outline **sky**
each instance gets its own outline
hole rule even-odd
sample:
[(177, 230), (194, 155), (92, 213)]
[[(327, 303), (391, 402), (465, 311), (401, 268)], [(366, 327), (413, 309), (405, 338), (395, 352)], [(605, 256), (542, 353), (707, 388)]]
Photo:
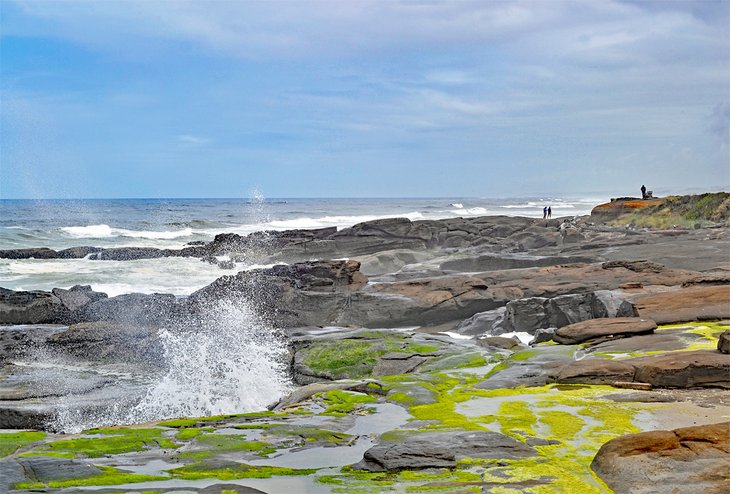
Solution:
[(730, 0), (655, 1), (317, 0), (299, 1), (73, 0), (0, 0), (0, 198), (248, 197), (253, 189), (268, 197), (528, 197), (542, 194), (636, 196), (642, 184), (658, 193), (730, 189)]

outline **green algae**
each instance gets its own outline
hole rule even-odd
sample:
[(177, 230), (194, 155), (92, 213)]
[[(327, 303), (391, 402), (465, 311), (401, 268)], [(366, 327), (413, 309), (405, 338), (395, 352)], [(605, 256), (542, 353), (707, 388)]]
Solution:
[(262, 456), (267, 455), (276, 451), (269, 443), (261, 441), (248, 441), (240, 435), (212, 434), (199, 434), (195, 439), (196, 444), (218, 452), (238, 451), (243, 452), (254, 452)]
[(549, 410), (539, 413), (539, 420), (542, 424), (546, 425), (549, 431), (549, 437), (558, 439), (562, 441), (572, 441), (576, 436), (585, 426), (585, 421), (580, 417), (570, 413), (562, 411)]
[(387, 352), (384, 348), (374, 352), (372, 341), (341, 340), (321, 343), (310, 349), (302, 362), (315, 372), (326, 373), (336, 376), (355, 378), (363, 377), (371, 374), (379, 356)]
[(501, 404), (496, 419), (500, 423), (503, 433), (515, 436), (515, 433), (534, 436), (535, 432), (533, 426), (537, 422), (537, 418), (526, 403), (521, 401), (506, 401)]
[(108, 429), (93, 429), (85, 432), (90, 435), (99, 435), (104, 437), (92, 438), (86, 437), (60, 440), (46, 443), (37, 448), (32, 452), (39, 453), (51, 452), (70, 453), (91, 458), (117, 454), (142, 451), (156, 447), (166, 449), (173, 449), (180, 446), (169, 438), (162, 437), (162, 429), (156, 428), (110, 428)]
[(438, 345), (422, 343), (415, 343), (409, 340), (406, 335), (395, 333), (384, 333), (371, 332), (362, 334), (356, 339), (347, 339), (332, 341), (317, 342), (308, 347), (302, 363), (317, 373), (332, 376), (336, 378), (349, 378), (354, 379), (370, 376), (380, 356), (393, 352), (426, 355), (433, 355), (442, 350)]
[(291, 425), (275, 425), (270, 426), (267, 430), (268, 434), (280, 436), (289, 436), (303, 439), (305, 443), (347, 444), (353, 440), (355, 436), (342, 432), (334, 432), (329, 430), (312, 427)]
[(487, 359), (479, 351), (445, 356), (425, 363), (419, 368), (419, 372), (448, 371), (474, 367), (480, 367), (487, 364)]
[(29, 483), (22, 483), (15, 485), (16, 489), (22, 490), (52, 488), (62, 488), (92, 486), (117, 485), (122, 484), (164, 480), (168, 480), (168, 477), (146, 475), (129, 473), (109, 466), (97, 466), (103, 472), (98, 475), (75, 479), (69, 479), (54, 481), (50, 481), (44, 484), (39, 482)]
[(342, 390), (332, 390), (322, 394), (326, 408), (322, 415), (342, 416), (346, 415), (358, 408), (365, 403), (373, 403), (378, 400), (366, 394), (353, 392)]
[(265, 466), (254, 466), (241, 463), (236, 465), (235, 467), (231, 466), (221, 468), (214, 465), (210, 465), (204, 462), (200, 462), (195, 464), (177, 468), (167, 471), (175, 478), (179, 478), (187, 480), (193, 480), (211, 478), (216, 478), (222, 480), (229, 480), (251, 478), (269, 478), (273, 476), (291, 476), (310, 475), (316, 472), (318, 469), (294, 469), (281, 467)]
[(51, 457), (60, 458), (71, 459), (75, 458), (76, 454), (71, 452), (64, 452), (42, 451), (30, 451), (32, 452), (23, 453), (18, 456), (23, 457)]
[(45, 433), (36, 431), (22, 431), (24, 432), (6, 433), (0, 433), (0, 457), (8, 456), (17, 450), (23, 447), (44, 439), (47, 435)]
[(196, 437), (202, 433), (202, 429), (196, 428), (181, 428), (179, 432), (175, 436), (176, 439), (184, 441), (187, 441)]
[(262, 411), (260, 412), (254, 412), (239, 414), (231, 414), (189, 418), (179, 418), (158, 422), (156, 425), (164, 427), (176, 428), (197, 427), (208, 425), (212, 422), (222, 422), (235, 419), (235, 420), (246, 419), (267, 418), (278, 415), (276, 412), (268, 411)]

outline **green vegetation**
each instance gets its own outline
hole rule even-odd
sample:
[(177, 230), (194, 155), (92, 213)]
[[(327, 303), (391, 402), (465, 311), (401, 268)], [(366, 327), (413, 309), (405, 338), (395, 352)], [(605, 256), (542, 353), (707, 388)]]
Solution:
[(727, 223), (730, 218), (730, 193), (724, 192), (682, 196), (671, 196), (664, 198), (660, 204), (642, 209), (636, 210), (631, 213), (623, 215), (611, 222), (616, 225), (633, 224), (637, 226), (653, 228), (670, 228), (674, 227), (693, 228), (697, 225), (702, 226), (719, 223)]
[(341, 390), (334, 390), (324, 393), (323, 397), (326, 407), (323, 413), (325, 415), (343, 416), (351, 412), (363, 404), (368, 403), (372, 403), (377, 400), (366, 394), (352, 392)]
[(409, 353), (427, 355), (440, 351), (439, 346), (422, 343), (414, 343), (401, 334), (390, 332), (369, 332), (361, 335), (361, 339), (346, 339), (334, 341), (326, 341), (313, 343), (307, 350), (303, 363), (315, 372), (337, 378), (362, 378), (370, 375), (380, 356), (393, 352)]
[(286, 476), (309, 475), (316, 472), (318, 469), (296, 469), (266, 466), (253, 466), (245, 464), (239, 464), (222, 467), (218, 465), (200, 462), (190, 465), (170, 470), (169, 473), (175, 478), (180, 478), (188, 480), (193, 480), (209, 478), (216, 478), (222, 480), (229, 480), (249, 478), (269, 478), (273, 476)]
[(0, 433), (0, 457), (4, 457), (13, 453), (20, 448), (46, 438), (46, 433), (33, 431), (30, 432)]
[(112, 467), (100, 466), (101, 474), (83, 478), (75, 479), (70, 479), (55, 481), (51, 481), (46, 484), (37, 482), (33, 483), (22, 483), (15, 486), (17, 489), (26, 490), (30, 489), (63, 488), (87, 486), (96, 486), (113, 485), (144, 482), (162, 480), (167, 480), (167, 477), (145, 475), (128, 473)]
[(66, 453), (72, 453), (77, 456), (92, 458), (110, 455), (147, 450), (156, 447), (166, 449), (178, 448), (180, 446), (169, 438), (162, 437), (163, 430), (158, 428), (110, 428), (108, 429), (94, 429), (86, 431), (86, 435), (98, 435), (103, 437), (93, 438), (83, 438), (69, 439), (51, 442), (42, 445), (35, 449), (35, 453), (55, 452)]
[(269, 443), (260, 441), (249, 441), (245, 440), (245, 436), (239, 435), (213, 434), (200, 434), (195, 439), (197, 444), (206, 448), (219, 452), (231, 451), (254, 452), (262, 456), (267, 455), (276, 451)]

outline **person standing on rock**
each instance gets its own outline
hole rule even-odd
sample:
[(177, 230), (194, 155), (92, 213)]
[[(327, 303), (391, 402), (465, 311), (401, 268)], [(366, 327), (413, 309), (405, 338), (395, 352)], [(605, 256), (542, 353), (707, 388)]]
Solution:
[(543, 219), (546, 219), (547, 217), (548, 209), (549, 208), (545, 207), (543, 209)]
[(551, 208), (550, 205), (547, 209), (547, 218), (551, 218), (552, 210), (551, 212)]
[(640, 190), (641, 190), (642, 195), (642, 199), (646, 199), (646, 189), (645, 185), (642, 185)]

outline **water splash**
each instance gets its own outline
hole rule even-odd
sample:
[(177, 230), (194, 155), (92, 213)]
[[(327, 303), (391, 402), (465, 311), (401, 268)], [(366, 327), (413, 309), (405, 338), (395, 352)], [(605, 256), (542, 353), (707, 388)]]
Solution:
[[(261, 411), (290, 390), (291, 386), (288, 371), (288, 350), (286, 342), (280, 333), (256, 313), (247, 302), (240, 300), (234, 302), (215, 302), (193, 321), (180, 322), (171, 327), (161, 329), (158, 334), (164, 350), (164, 372), (146, 372), (140, 368), (145, 367), (128, 361), (127, 368), (136, 370), (137, 375), (117, 378), (112, 386), (103, 385), (90, 396), (76, 393), (57, 397), (55, 417), (46, 425), (49, 430), (75, 433), (85, 429), (116, 424), (145, 423), (169, 418), (206, 416)], [(71, 383), (63, 383), (72, 376), (60, 374), (57, 383), (59, 389), (67, 389)], [(94, 367), (93, 362), (77, 364)]]
[(162, 329), (160, 334), (165, 350), (165, 357), (169, 370), (158, 382), (151, 387), (144, 398), (129, 412), (128, 421), (145, 422), (164, 418), (188, 416), (204, 416), (247, 412), (261, 410), (276, 400), (289, 390), (286, 343), (279, 333), (252, 310), (248, 304), (240, 302), (219, 302), (208, 308), (206, 318), (192, 329), (178, 330)]

